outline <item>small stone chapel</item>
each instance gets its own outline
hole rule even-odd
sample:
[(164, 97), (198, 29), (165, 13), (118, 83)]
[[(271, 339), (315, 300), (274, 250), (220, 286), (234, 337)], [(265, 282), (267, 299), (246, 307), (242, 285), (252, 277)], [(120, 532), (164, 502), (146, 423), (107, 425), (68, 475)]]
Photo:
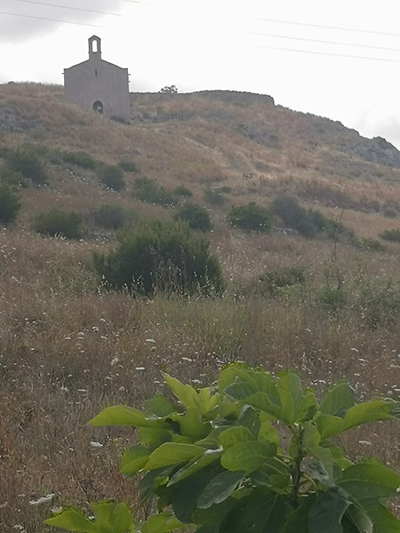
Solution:
[(89, 59), (64, 70), (64, 93), (66, 101), (94, 111), (107, 117), (128, 122), (130, 118), (129, 79), (128, 69), (120, 67), (102, 59), (101, 54), (101, 39), (95, 35), (89, 38)]

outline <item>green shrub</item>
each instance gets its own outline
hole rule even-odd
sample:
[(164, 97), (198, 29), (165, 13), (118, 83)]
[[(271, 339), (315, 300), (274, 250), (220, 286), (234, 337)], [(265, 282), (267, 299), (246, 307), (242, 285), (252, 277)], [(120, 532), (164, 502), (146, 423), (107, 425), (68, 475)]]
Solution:
[(14, 188), (10, 187), (7, 183), (0, 182), (0, 223), (7, 225), (11, 223), (16, 220), (18, 214), (21, 207), (21, 203), (19, 195)]
[(61, 152), (61, 157), (63, 161), (68, 163), (73, 164), (84, 169), (95, 169), (97, 165), (97, 162), (95, 158), (89, 154), (83, 151), (67, 151), (65, 152)]
[(238, 207), (232, 206), (227, 216), (227, 220), (232, 226), (247, 230), (259, 232), (266, 232), (272, 230), (272, 220), (268, 209), (258, 205), (254, 202), (250, 202), (249, 204)]
[(222, 194), (221, 191), (213, 189), (207, 188), (204, 193), (204, 200), (209, 204), (216, 206), (221, 206), (225, 203), (226, 199)]
[(178, 185), (180, 186), (176, 186), (172, 193), (176, 196), (188, 197), (192, 197), (193, 195), (192, 191), (183, 185)]
[[(297, 203), (297, 201), (289, 196), (286, 195), (275, 198), (272, 202), (270, 208), (272, 213), (280, 218), (286, 227), (297, 231), (307, 237), (313, 237), (318, 230), (311, 220), (307, 216), (307, 211)], [(317, 219), (317, 215), (313, 218)]]
[(143, 202), (161, 205), (165, 207), (170, 207), (176, 204), (176, 198), (173, 193), (167, 191), (164, 187), (159, 185), (156, 180), (143, 177), (141, 178), (136, 178), (134, 185), (134, 197)]
[(99, 173), (100, 181), (107, 187), (114, 190), (119, 191), (125, 187), (125, 183), (123, 178), (124, 174), (123, 170), (119, 166), (113, 165), (105, 165), (99, 168)]
[(63, 211), (57, 208), (53, 208), (48, 211), (40, 213), (35, 216), (33, 220), (32, 227), (33, 230), (43, 235), (54, 236), (61, 236), (70, 239), (78, 239), (82, 238), (82, 219), (80, 215), (72, 211), (69, 212)]
[(122, 228), (117, 235), (118, 243), (116, 250), (103, 254), (94, 254), (94, 266), (104, 283), (110, 288), (134, 290), (149, 295), (156, 290), (174, 292), (191, 293), (197, 291), (208, 293), (213, 290), (219, 293), (223, 288), (222, 270), (217, 258), (210, 253), (209, 246), (209, 241), (205, 236), (194, 233), (183, 221), (149, 219), (151, 220), (140, 220), (131, 226)]
[(204, 232), (209, 232), (213, 226), (211, 221), (210, 216), (206, 209), (194, 203), (187, 202), (178, 208), (178, 209), (174, 216), (175, 220), (181, 219), (188, 223), (189, 227), (194, 230), (200, 230)]
[(304, 267), (296, 266), (291, 266), (274, 270), (270, 270), (263, 273), (258, 279), (257, 292), (260, 293), (272, 296), (277, 296), (286, 292), (288, 288), (297, 285), (304, 285), (306, 281), (306, 271)]
[(138, 168), (136, 164), (133, 160), (121, 159), (118, 163), (118, 165), (123, 171), (128, 172), (140, 174), (140, 169)]
[(12, 169), (6, 165), (3, 165), (0, 170), (0, 181), (3, 182), (10, 184), (8, 185), (17, 186), (24, 187), (24, 188), (28, 187), (28, 181), (21, 172), (17, 172)]
[(128, 222), (132, 221), (134, 217), (133, 212), (129, 212), (124, 209), (121, 205), (115, 204), (105, 204), (92, 211), (91, 216), (95, 224), (106, 229), (114, 230), (119, 228)]
[(355, 244), (359, 249), (364, 250), (371, 251), (382, 252), (386, 251), (386, 246), (383, 244), (378, 240), (370, 238), (362, 238), (355, 241)]
[(382, 239), (393, 242), (400, 242), (400, 229), (388, 229), (390, 230), (386, 230), (379, 235)]
[(26, 179), (31, 181), (33, 184), (41, 186), (47, 184), (48, 179), (46, 170), (40, 158), (31, 150), (17, 149), (7, 155), (6, 160), (6, 166), (13, 171), (17, 173), (21, 173)]
[[(298, 374), (292, 369), (273, 375), (261, 369), (250, 369), (242, 363), (224, 366), (214, 386), (197, 389), (163, 372), (164, 381), (169, 394), (158, 395), (146, 401), (142, 410), (124, 405), (108, 406), (90, 421), (91, 427), (126, 426), (135, 436), (135, 442), (123, 451), (120, 463), (120, 473), (126, 477), (140, 477), (136, 486), (142, 501), (154, 502), (153, 513), (145, 523), (137, 523), (126, 504), (107, 501), (90, 505), (91, 520), (77, 510), (69, 508), (45, 521), (48, 526), (86, 533), (114, 532), (165, 533), (178, 530), (216, 533), (400, 533), (400, 521), (390, 509), (390, 499), (399, 499), (400, 475), (374, 458), (348, 459), (340, 446), (345, 432), (373, 422), (394, 421), (398, 418), (399, 403), (393, 399), (378, 398), (358, 403), (353, 389), (344, 379), (325, 389), (321, 401), (311, 388), (304, 389)], [(383, 438), (386, 431), (380, 426)]]

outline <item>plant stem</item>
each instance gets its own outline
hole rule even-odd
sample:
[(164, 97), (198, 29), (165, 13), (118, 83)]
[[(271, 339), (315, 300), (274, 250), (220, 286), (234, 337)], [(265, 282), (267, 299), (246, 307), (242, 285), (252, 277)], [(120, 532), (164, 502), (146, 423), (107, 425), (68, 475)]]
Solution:
[(301, 484), (302, 477), (301, 464), (304, 457), (303, 440), (304, 432), (304, 428), (300, 427), (291, 427), (296, 444), (296, 452), (293, 463), (291, 475), (293, 484), (291, 493), (290, 498), (292, 506), (296, 509), (299, 504), (298, 497)]

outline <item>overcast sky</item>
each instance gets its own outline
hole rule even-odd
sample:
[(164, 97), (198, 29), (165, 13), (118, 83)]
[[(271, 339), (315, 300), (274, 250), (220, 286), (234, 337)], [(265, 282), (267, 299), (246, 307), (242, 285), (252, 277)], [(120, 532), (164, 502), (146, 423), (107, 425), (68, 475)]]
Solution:
[(130, 91), (157, 91), (164, 86), (174, 84), (182, 92), (218, 89), (239, 90), (272, 95), (277, 104), (337, 120), (368, 137), (382, 136), (400, 148), (400, 33), (396, 0), (382, 0), (378, 3), (367, 0), (282, 0), (276, 2), (224, 0), (0, 0), (0, 83), (11, 81), (29, 81), (63, 84), (63, 69), (88, 59), (88, 38), (95, 34), (102, 38), (102, 58), (130, 70)]

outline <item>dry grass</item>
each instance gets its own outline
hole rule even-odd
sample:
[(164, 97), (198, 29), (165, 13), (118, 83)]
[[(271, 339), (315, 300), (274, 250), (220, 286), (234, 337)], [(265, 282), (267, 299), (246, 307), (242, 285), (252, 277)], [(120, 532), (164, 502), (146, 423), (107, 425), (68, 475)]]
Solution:
[[(389, 244), (385, 253), (366, 252), (321, 238), (308, 240), (300, 236), (280, 234), (250, 235), (227, 227), (224, 208), (211, 210), (215, 230), (210, 235), (212, 247), (222, 262), (229, 289), (224, 297), (212, 299), (155, 296), (152, 300), (135, 299), (125, 294), (104, 294), (91, 268), (91, 251), (113, 246), (113, 240), (88, 240), (80, 242), (42, 238), (29, 232), (31, 216), (54, 205), (82, 212), (104, 203), (116, 202), (150, 216), (170, 216), (169, 210), (132, 200), (133, 175), (126, 175), (128, 186), (122, 194), (102, 189), (92, 171), (50, 166), (50, 186), (22, 190), (23, 208), (17, 224), (0, 233), (0, 472), (0, 530), (9, 533), (24, 529), (29, 533), (43, 533), (42, 522), (52, 507), (71, 503), (83, 506), (89, 500), (105, 498), (127, 500), (137, 514), (147, 513), (138, 503), (133, 484), (118, 475), (118, 456), (122, 448), (135, 437), (131, 431), (88, 428), (87, 421), (107, 403), (125, 402), (140, 407), (145, 399), (163, 389), (159, 370), (165, 370), (183, 381), (208, 384), (216, 378), (220, 366), (236, 358), (275, 371), (290, 366), (300, 370), (304, 384), (313, 384), (319, 393), (331, 382), (347, 376), (361, 401), (376, 395), (400, 396), (400, 310), (392, 309), (380, 287), (392, 278), (394, 296), (399, 292), (399, 245)], [(353, 228), (358, 236), (374, 238), (385, 229), (397, 227), (398, 221), (365, 210), (335, 209), (332, 198), (347, 199), (362, 204), (364, 196), (380, 203), (400, 201), (397, 172), (383, 169), (383, 179), (366, 183), (338, 175), (321, 179), (315, 168), (322, 151), (311, 151), (309, 140), (315, 142), (315, 118), (256, 102), (241, 107), (222, 100), (184, 95), (177, 99), (150, 94), (132, 98), (133, 123), (129, 126), (110, 123), (63, 103), (60, 87), (15, 84), (0, 87), (0, 106), (12, 106), (26, 119), (38, 121), (34, 128), (0, 137), (1, 145), (16, 146), (29, 140), (65, 150), (82, 149), (107, 162), (116, 163), (122, 157), (133, 158), (145, 176), (156, 179), (169, 190), (182, 182), (193, 191), (195, 200), (203, 203), (204, 186), (230, 185), (232, 192), (226, 197), (238, 204), (254, 200), (265, 205), (277, 194), (290, 193), (313, 206), (315, 199), (325, 214)], [(386, 424), (384, 440), (380, 424), (367, 431), (350, 433), (342, 441), (351, 457), (376, 455), (400, 471), (397, 444), (398, 424)], [(256, 295), (257, 276), (266, 271), (295, 265), (306, 268), (308, 279), (306, 285), (275, 298)], [(349, 304), (336, 310), (317, 299), (322, 286), (335, 284), (340, 273)], [(278, 133), (279, 148), (267, 147), (245, 136), (237, 126), (240, 122)], [(384, 317), (381, 322), (368, 321), (357, 304), (359, 293), (368, 289)], [(36, 506), (29, 503), (47, 494), (54, 494), (53, 502)], [(255, 172), (253, 180), (243, 181), (243, 172)], [(157, 110), (157, 120), (142, 117)], [(170, 117), (188, 115), (182, 122)]]

